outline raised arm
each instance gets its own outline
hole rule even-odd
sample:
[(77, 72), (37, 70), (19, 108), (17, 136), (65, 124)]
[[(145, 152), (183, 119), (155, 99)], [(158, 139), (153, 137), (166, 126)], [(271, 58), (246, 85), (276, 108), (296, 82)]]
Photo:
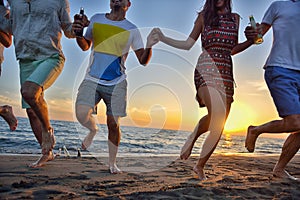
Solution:
[[(86, 27), (90, 24), (90, 22), (85, 14), (84, 16), (83, 14), (83, 19), (79, 19), (76, 14), (74, 17), (74, 21), (72, 25), (72, 31), (74, 32), (80, 30), (81, 30)], [(83, 51), (87, 51), (91, 46), (93, 42), (83, 36), (81, 37), (76, 37), (76, 41), (79, 46)]]
[(186, 50), (190, 50), (193, 46), (199, 37), (203, 30), (204, 26), (203, 14), (201, 13), (200, 13), (195, 21), (193, 29), (189, 36), (186, 40), (178, 40), (168, 37), (167, 37), (162, 33), (160, 29), (155, 29), (155, 30), (159, 36), (160, 41), (166, 44), (175, 48)]
[(91, 46), (92, 42), (84, 37), (76, 37), (76, 41), (79, 46), (83, 51), (87, 51)]
[(75, 38), (75, 34), (72, 30), (72, 22), (70, 16), (70, 9), (69, 2), (68, 0), (59, 1), (61, 2), (61, 7), (59, 11), (59, 15), (62, 31), (63, 29), (64, 35), (68, 38)]
[(253, 40), (245, 40), (247, 41), (238, 44), (232, 49), (231, 54), (232, 55), (238, 54), (239, 53), (245, 50), (253, 44)]
[(251, 28), (253, 27), (249, 26), (246, 27), (244, 32), (247, 39), (248, 40), (244, 42), (240, 44), (239, 44), (233, 49), (232, 54), (233, 55), (238, 53), (244, 50), (250, 46), (254, 43), (254, 40), (259, 32), (260, 33), (263, 35), (265, 35), (268, 31), (270, 29), (271, 25), (264, 23), (260, 24), (257, 24), (257, 29)]
[[(7, 9), (4, 5), (3, 0), (0, 0), (0, 31), (2, 31), (4, 35), (3, 36), (1, 32), (1, 34), (3, 38), (2, 39), (1, 37), (1, 42), (5, 47), (9, 47), (11, 43), (11, 24), (9, 18), (9, 13)], [(3, 42), (2, 40), (3, 39)]]

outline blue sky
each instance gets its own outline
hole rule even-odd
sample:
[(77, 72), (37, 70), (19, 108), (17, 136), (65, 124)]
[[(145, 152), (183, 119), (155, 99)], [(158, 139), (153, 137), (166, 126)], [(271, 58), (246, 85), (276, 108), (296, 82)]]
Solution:
[[(133, 53), (130, 53), (127, 61), (128, 85), (128, 116), (122, 120), (122, 124), (146, 127), (169, 128), (191, 130), (200, 118), (206, 113), (206, 109), (199, 109), (194, 99), (195, 91), (193, 83), (193, 72), (197, 59), (201, 52), (200, 40), (190, 51), (179, 50), (160, 44), (154, 47), (152, 60), (146, 68), (139, 65)], [(262, 45), (252, 47), (233, 57), (235, 79), (237, 86), (234, 96), (235, 100), (226, 126), (228, 131), (236, 131), (245, 130), (247, 125), (261, 123), (278, 117), (263, 79), (263, 65), (268, 55), (272, 42), (272, 34), (270, 30), (265, 37)], [(148, 33), (155, 27), (160, 27), (167, 36), (184, 39), (189, 35), (198, 12), (204, 4), (204, 0), (132, 0), (132, 5), (127, 14), (127, 18), (139, 27), (145, 40)], [(62, 43), (66, 61), (64, 70), (56, 82), (46, 93), (46, 99), (49, 105), (51, 119), (68, 120), (74, 120), (74, 101), (78, 86), (84, 75), (90, 51), (82, 52), (77, 45), (75, 39), (68, 39), (64, 37)], [(15, 56), (13, 45), (5, 51), (5, 59), (0, 80), (0, 105), (7, 104), (13, 105), (15, 112), (18, 116), (26, 116), (20, 104), (18, 65)], [(239, 13), (241, 17), (239, 41), (244, 41), (243, 29), (249, 24), (249, 15), (253, 15), (259, 23), (266, 9), (275, 0), (233, 0), (233, 11)], [(109, 12), (109, 0), (70, 0), (71, 16), (78, 12), (81, 6), (85, 8), (85, 13), (90, 17), (94, 14), (100, 12)], [(105, 107), (100, 106), (99, 122), (104, 122)]]

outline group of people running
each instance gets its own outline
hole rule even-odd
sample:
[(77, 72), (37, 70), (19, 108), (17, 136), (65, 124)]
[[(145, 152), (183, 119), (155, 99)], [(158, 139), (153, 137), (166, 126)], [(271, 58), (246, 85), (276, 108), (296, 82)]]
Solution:
[[(81, 16), (75, 15), (72, 23), (70, 16), (69, 0), (50, 0), (46, 1), (38, 0), (8, 0), (10, 8), (7, 18), (8, 9), (4, 5), (2, 0), (0, 8), (0, 30), (9, 37), (13, 34), (16, 57), (19, 62), (22, 102), (22, 106), (26, 111), (34, 134), (42, 149), (42, 156), (30, 167), (41, 167), (47, 162), (54, 159), (53, 149), (55, 144), (54, 130), (49, 119), (47, 104), (44, 98), (44, 91), (52, 85), (63, 69), (65, 59), (61, 47), (62, 32), (69, 38), (76, 38), (76, 42), (83, 51), (91, 49), (90, 63), (85, 76), (78, 90), (75, 107), (76, 116), (81, 125), (87, 128), (89, 132), (82, 143), (82, 149), (88, 149), (98, 131), (96, 121), (92, 115), (96, 112), (97, 104), (103, 99), (107, 109), (106, 113), (108, 132), (109, 164), (110, 173), (122, 173), (116, 163), (116, 158), (121, 139), (120, 118), (126, 116), (126, 104), (127, 84), (125, 68), (125, 61), (131, 47), (141, 65), (147, 65), (152, 55), (152, 47), (160, 41), (175, 48), (190, 50), (200, 37), (202, 50), (194, 71), (194, 80), (196, 92), (196, 98), (200, 107), (206, 107), (208, 114), (201, 118), (194, 130), (188, 137), (180, 153), (180, 159), (188, 159), (197, 140), (204, 133), (208, 134), (203, 144), (199, 159), (193, 169), (198, 176), (200, 180), (206, 180), (204, 169), (205, 165), (215, 149), (220, 139), (233, 102), (234, 86), (232, 56), (243, 51), (254, 44), (254, 40), (258, 34), (265, 35), (272, 26), (274, 34), (272, 49), (265, 65), (265, 79), (281, 119), (268, 122), (259, 126), (249, 126), (245, 142), (245, 146), (249, 152), (254, 152), (256, 139), (263, 133), (290, 133), (283, 146), (281, 155), (273, 170), (273, 176), (296, 179), (284, 169), (300, 148), (300, 29), (298, 25), (300, 18), (300, 0), (275, 1), (268, 8), (261, 23), (257, 24), (257, 28), (246, 27), (244, 32), (247, 40), (241, 43), (238, 41), (240, 15), (232, 12), (232, 0), (206, 0), (202, 10), (198, 14), (191, 32), (185, 41), (167, 37), (159, 28), (155, 28), (149, 33), (145, 47), (139, 29), (126, 18), (126, 13), (131, 5), (131, 0), (110, 0), (110, 13), (98, 13), (89, 18), (85, 15)], [(7, 106), (1, 108), (0, 113), (9, 124), (12, 131), (16, 129), (17, 121), (13, 115), (11, 107)], [(76, 35), (75, 33), (84, 29), (86, 27), (85, 35)]]

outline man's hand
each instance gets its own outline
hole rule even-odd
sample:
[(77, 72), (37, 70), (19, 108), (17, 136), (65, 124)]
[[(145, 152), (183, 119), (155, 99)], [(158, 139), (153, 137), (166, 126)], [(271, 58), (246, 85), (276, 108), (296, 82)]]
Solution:
[(152, 46), (153, 46), (159, 42), (159, 36), (156, 32), (154, 28), (150, 33), (147, 38), (147, 43), (146, 48), (152, 48)]
[(153, 29), (154, 33), (156, 33), (159, 39), (160, 42), (161, 40), (162, 42), (163, 38), (165, 38), (165, 37), (160, 28), (155, 28)]
[(74, 21), (72, 25), (72, 30), (73, 32), (80, 31), (89, 25), (90, 21), (88, 19), (86, 15), (83, 15), (81, 18), (79, 14), (76, 14), (74, 17)]

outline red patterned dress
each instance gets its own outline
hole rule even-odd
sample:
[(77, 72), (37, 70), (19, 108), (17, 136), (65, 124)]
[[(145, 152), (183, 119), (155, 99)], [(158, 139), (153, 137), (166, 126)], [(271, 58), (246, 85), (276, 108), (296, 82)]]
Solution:
[[(226, 15), (219, 15), (219, 26), (214, 27), (206, 26), (201, 36), (202, 48), (202, 52), (199, 57), (197, 65), (194, 74), (194, 80), (197, 92), (199, 87), (209, 86), (214, 88), (218, 90), (221, 94), (226, 96), (227, 103), (233, 103), (234, 85), (231, 52), (233, 48), (238, 42), (238, 25), (236, 21), (235, 14), (228, 14)], [(202, 100), (197, 95), (197, 99), (201, 108), (205, 106)]]

